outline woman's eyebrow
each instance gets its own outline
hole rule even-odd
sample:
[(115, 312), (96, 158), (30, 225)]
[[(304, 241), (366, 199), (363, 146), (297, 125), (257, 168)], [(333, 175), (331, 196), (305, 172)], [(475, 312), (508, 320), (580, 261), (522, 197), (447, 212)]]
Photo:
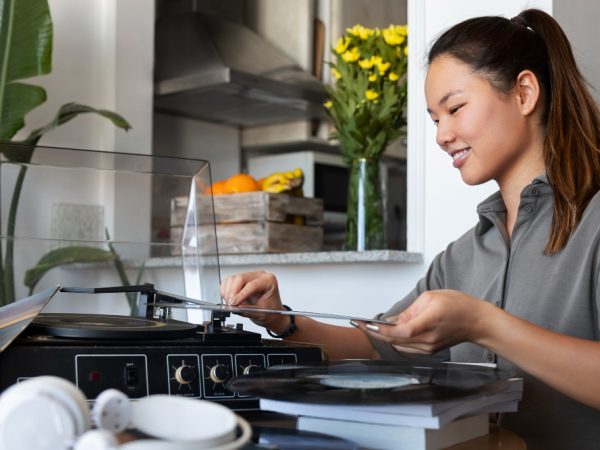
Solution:
[[(448, 101), (449, 98), (454, 95), (464, 92), (463, 90), (454, 90), (449, 92), (442, 97), (438, 103), (438, 106), (441, 106)], [(427, 107), (427, 111), (430, 115), (432, 113), (431, 109)]]

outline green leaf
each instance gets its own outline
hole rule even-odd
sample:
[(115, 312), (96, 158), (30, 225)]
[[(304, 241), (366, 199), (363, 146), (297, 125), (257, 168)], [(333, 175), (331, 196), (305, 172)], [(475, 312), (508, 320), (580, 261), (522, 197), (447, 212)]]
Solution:
[(51, 73), (51, 61), (53, 30), (51, 18), (47, 0), (0, 0), (0, 55), (2, 73), (0, 80), (3, 85), (11, 81)]
[(46, 92), (42, 87), (38, 86), (21, 83), (9, 83), (5, 88), (4, 102), (2, 106), (5, 112), (2, 116), (4, 118), (0, 123), (0, 139), (8, 140), (14, 136), (25, 124), (24, 118), (26, 114), (46, 101)]
[(54, 119), (46, 125), (31, 132), (24, 142), (30, 144), (36, 144), (39, 139), (46, 133), (71, 120), (80, 114), (89, 113), (93, 113), (98, 114), (108, 119), (116, 126), (123, 129), (128, 130), (132, 127), (130, 125), (123, 117), (116, 113), (107, 110), (94, 108), (89, 106), (71, 102), (63, 105), (59, 110)]
[(46, 0), (0, 0), (0, 117), (1, 131), (0, 138), (9, 139), (23, 126), (25, 114), (46, 100), (38, 87), (23, 85), (14, 86), (11, 81), (46, 74), (51, 71), (52, 36), (53, 32), (49, 8)]
[(24, 279), (25, 286), (29, 287), (31, 292), (46, 272), (54, 268), (65, 265), (77, 263), (105, 262), (113, 260), (114, 256), (110, 251), (92, 247), (82, 246), (74, 246), (70, 247), (65, 247), (50, 251), (39, 260), (36, 266), (26, 271)]

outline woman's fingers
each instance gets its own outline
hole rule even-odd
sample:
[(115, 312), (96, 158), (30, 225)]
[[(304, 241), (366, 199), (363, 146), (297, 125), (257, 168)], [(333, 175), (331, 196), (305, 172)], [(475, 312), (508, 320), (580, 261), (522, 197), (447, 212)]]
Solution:
[[(263, 303), (267, 304), (259, 306), (275, 308), (281, 305), (278, 295), (277, 281), (275, 276), (271, 273), (259, 272), (248, 272), (226, 277), (221, 286), (221, 294), (226, 303), (231, 306), (250, 305)], [(273, 301), (269, 301), (272, 297)]]
[(225, 278), (221, 284), (220, 292), (223, 299), (227, 302), (234, 296), (240, 292), (240, 291), (248, 282), (261, 276), (265, 273), (263, 272), (248, 272), (229, 276)]

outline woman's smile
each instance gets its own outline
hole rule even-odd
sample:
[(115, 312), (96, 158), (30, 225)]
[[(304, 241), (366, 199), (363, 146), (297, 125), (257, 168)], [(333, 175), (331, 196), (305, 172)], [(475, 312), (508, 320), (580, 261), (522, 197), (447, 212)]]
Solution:
[(470, 153), (470, 147), (454, 151), (448, 152), (451, 157), (452, 157), (453, 161), (453, 166), (456, 168), (460, 168), (464, 163)]

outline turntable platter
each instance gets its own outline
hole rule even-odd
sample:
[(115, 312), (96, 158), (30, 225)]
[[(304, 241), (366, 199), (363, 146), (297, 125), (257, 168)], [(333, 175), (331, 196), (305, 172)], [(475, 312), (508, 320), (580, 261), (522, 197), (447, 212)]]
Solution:
[(38, 333), (49, 334), (57, 337), (95, 339), (157, 339), (190, 337), (200, 330), (200, 325), (174, 320), (161, 320), (129, 316), (90, 314), (70, 314), (44, 313), (38, 315), (28, 328), (32, 331)]

